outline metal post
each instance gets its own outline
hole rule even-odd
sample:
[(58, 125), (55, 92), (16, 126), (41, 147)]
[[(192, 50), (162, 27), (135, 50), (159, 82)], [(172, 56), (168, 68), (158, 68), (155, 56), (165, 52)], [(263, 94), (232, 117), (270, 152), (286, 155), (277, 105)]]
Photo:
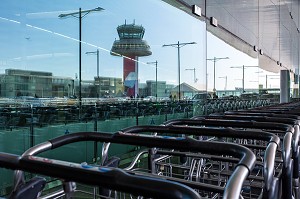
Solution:
[[(98, 120), (97, 115), (98, 117), (97, 108), (97, 103), (95, 103), (94, 119), (94, 130), (96, 133), (98, 129), (97, 128), (97, 118)], [(98, 162), (97, 161), (98, 155), (98, 143), (96, 140), (94, 143), (94, 163)]]
[(177, 46), (178, 52), (178, 92), (179, 90), (178, 96), (178, 100), (182, 99), (181, 98), (181, 87), (180, 82), (181, 84), (180, 79), (180, 50), (179, 43), (180, 45), (179, 40)]
[(158, 61), (157, 60), (154, 62), (147, 62), (147, 64), (155, 64), (156, 71), (155, 78), (156, 86), (155, 84), (156, 88), (156, 95), (155, 93), (156, 101), (157, 101), (158, 86), (157, 79), (157, 69)]
[(163, 45), (162, 47), (168, 47), (166, 46), (176, 47), (178, 51), (178, 92), (179, 90), (178, 97), (179, 101), (181, 97), (180, 80), (180, 48), (186, 45), (192, 44), (196, 44), (196, 42), (182, 43), (181, 44), (178, 40), (178, 43), (174, 44)]
[(97, 52), (97, 76), (99, 79), (99, 50), (98, 48), (96, 54)]
[(194, 71), (193, 72), (194, 77), (193, 75), (194, 78), (194, 83), (198, 82), (197, 81), (196, 74), (196, 68), (192, 68), (194, 69), (185, 69), (186, 71), (190, 70)]
[(245, 92), (244, 85), (244, 80), (245, 82), (244, 75), (244, 71), (245, 67), (243, 64), (242, 69), (243, 70), (242, 73), (243, 73), (242, 76), (242, 92), (244, 93)]
[(229, 68), (242, 68), (242, 93), (246, 92), (245, 91), (244, 85), (245, 81), (245, 68), (252, 67), (260, 67), (258, 66), (247, 66), (244, 65), (240, 66), (232, 66)]
[(214, 85), (213, 92), (216, 92), (215, 81), (216, 77), (215, 79), (215, 68), (216, 58), (215, 56), (213, 61), (214, 63)]
[(81, 49), (82, 36), (81, 38), (82, 28), (82, 13), (84, 13), (83, 17), (92, 12), (100, 11), (104, 10), (103, 8), (99, 7), (97, 7), (97, 8), (89, 10), (86, 10), (82, 11), (80, 7), (79, 10), (79, 12), (70, 13), (66, 14), (61, 14), (57, 17), (62, 18), (64, 18), (68, 16), (72, 16), (77, 18), (77, 14), (78, 15), (79, 23), (79, 117), (80, 117), (82, 105), (82, 98), (81, 85), (82, 81), (81, 76), (81, 63), (82, 65), (81, 53), (82, 47)]
[(30, 147), (33, 147), (35, 145), (34, 140), (34, 135), (33, 122), (34, 118), (33, 117), (33, 105), (32, 104), (30, 105), (31, 111), (31, 116), (30, 131)]
[[(97, 98), (99, 97), (100, 83), (99, 68), (99, 49), (96, 50), (98, 51), (86, 52), (87, 56), (88, 54), (92, 54), (97, 55), (97, 78), (96, 78), (95, 82), (97, 93), (96, 91)], [(96, 84), (96, 80), (98, 81), (98, 87)]]
[(81, 43), (81, 35), (82, 19), (81, 8), (79, 8), (79, 116), (81, 115), (82, 101), (81, 85), (81, 46), (82, 48)]
[(157, 100), (158, 86), (157, 81), (157, 59), (155, 63), (156, 67), (156, 102)]
[(213, 87), (213, 92), (216, 92), (215, 82), (216, 78), (215, 79), (216, 71), (216, 62), (223, 59), (229, 59), (229, 57), (220, 57), (222, 58), (217, 57), (219, 58), (215, 57), (211, 59), (205, 59), (207, 60), (215, 62), (214, 63), (214, 87), (213, 85), (214, 89)]
[(97, 49), (97, 75), (98, 85), (97, 94), (97, 98), (99, 98), (101, 93), (100, 89), (101, 87), (100, 86), (100, 82), (99, 69), (100, 71), (99, 66), (99, 49)]
[(225, 80), (225, 85), (224, 90), (227, 90), (227, 76), (223, 76), (218, 78), (224, 78)]
[(197, 70), (194, 68), (194, 83), (196, 83), (197, 82), (196, 73), (195, 71)]

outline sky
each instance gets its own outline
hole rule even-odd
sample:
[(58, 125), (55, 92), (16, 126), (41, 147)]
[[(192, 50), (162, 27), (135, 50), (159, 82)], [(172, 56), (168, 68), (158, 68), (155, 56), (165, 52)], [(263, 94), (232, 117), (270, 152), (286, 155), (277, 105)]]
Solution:
[[(207, 61), (206, 69), (206, 58), (221, 57), (229, 57), (229, 59), (216, 61), (216, 89), (225, 89), (225, 78), (227, 75), (227, 89), (233, 89), (241, 86), (242, 70), (238, 68), (231, 68), (231, 66), (258, 65), (258, 61), (240, 52), (221, 41), (206, 31), (205, 23), (194, 18), (162, 1), (156, 0), (91, 0), (87, 1), (71, 0), (1, 0), (2, 8), (0, 15), (0, 74), (9, 68), (52, 72), (54, 76), (73, 77), (78, 76), (78, 51), (79, 19), (74, 17), (58, 18), (59, 14), (77, 12), (80, 7), (85, 10), (101, 7), (104, 11), (90, 13), (82, 19), (82, 79), (92, 80), (96, 74), (96, 56), (85, 54), (99, 49), (100, 67), (100, 76), (118, 77), (123, 78), (123, 61), (121, 57), (111, 56), (110, 51), (113, 43), (118, 37), (116, 27), (125, 23), (141, 25), (145, 28), (145, 34), (143, 39), (147, 41), (151, 48), (152, 55), (147, 57), (139, 57), (139, 79), (141, 83), (147, 80), (155, 80), (155, 66), (146, 63), (149, 62), (158, 61), (158, 80), (173, 84), (178, 84), (178, 49), (174, 47), (161, 47), (165, 44), (170, 44), (190, 42), (197, 42), (193, 45), (187, 45), (180, 48), (180, 60), (181, 82), (185, 82), (200, 89), (213, 89), (213, 62)], [(262, 72), (257, 68), (246, 68), (245, 86), (257, 88), (259, 83), (265, 82), (264, 75), (269, 73)], [(194, 79), (194, 75), (191, 69), (195, 69), (196, 83)]]

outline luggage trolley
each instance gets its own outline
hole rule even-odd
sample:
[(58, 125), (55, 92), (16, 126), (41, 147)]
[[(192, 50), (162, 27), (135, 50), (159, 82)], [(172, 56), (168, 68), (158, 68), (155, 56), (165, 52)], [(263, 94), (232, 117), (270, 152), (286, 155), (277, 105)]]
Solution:
[[(293, 179), (293, 190), (295, 198), (299, 198), (299, 162), (300, 159), (299, 154), (300, 156), (299, 149), (299, 141), (300, 135), (299, 128), (300, 120), (293, 118), (297, 118), (297, 116), (291, 116), (284, 114), (273, 114), (272, 116), (260, 115), (260, 113), (249, 115), (248, 115), (246, 111), (243, 115), (240, 111), (240, 113), (235, 115), (234, 112), (225, 112), (225, 114), (220, 116), (215, 115), (211, 115), (206, 118), (210, 118), (217, 119), (219, 118), (221, 119), (242, 120), (248, 120), (260, 122), (272, 122), (286, 124), (290, 125), (294, 128), (293, 135), (292, 151), (293, 167), (292, 173)], [(289, 182), (284, 182), (284, 184), (287, 183), (291, 183)], [(276, 133), (276, 130), (272, 132)]]
[[(284, 123), (293, 125), (295, 130), (294, 137), (294, 143), (295, 143), (292, 155), (294, 160), (293, 169), (293, 186), (295, 198), (299, 198), (300, 197), (299, 190), (299, 183), (300, 161), (300, 156), (299, 158), (300, 152), (299, 145), (300, 145), (299, 141), (300, 141), (299, 137), (297, 137), (297, 133), (299, 136), (299, 130), (300, 116), (298, 115), (297, 115), (296, 111), (292, 111), (295, 113), (291, 113), (280, 110), (271, 110), (265, 109), (259, 110), (253, 109), (255, 110), (243, 111), (245, 110), (230, 112), (232, 111), (223, 113), (227, 116), (233, 116), (231, 115), (239, 116), (244, 116), (246, 115), (247, 117), (251, 116), (258, 117), (265, 117), (265, 119), (270, 121), (270, 120), (274, 119), (277, 121)], [(298, 142), (298, 146), (297, 148), (297, 144)], [(300, 115), (300, 110), (299, 113)]]
[[(54, 149), (67, 144), (82, 141), (88, 141), (108, 143), (127, 144), (155, 148), (155, 147), (171, 150), (190, 151), (196, 153), (202, 153), (216, 155), (223, 155), (232, 157), (236, 159), (236, 166), (233, 170), (226, 184), (225, 188), (221, 188), (217, 186), (209, 186), (205, 184), (192, 182), (176, 178), (169, 178), (151, 174), (152, 173), (144, 173), (132, 171), (126, 171), (126, 173), (141, 176), (155, 177), (160, 180), (183, 184), (196, 190), (205, 190), (216, 191), (226, 199), (236, 199), (240, 198), (240, 194), (242, 187), (244, 181), (251, 172), (254, 166), (255, 160), (255, 156), (252, 151), (245, 147), (235, 144), (229, 143), (197, 141), (191, 138), (157, 136), (139, 135), (121, 131), (113, 134), (94, 132), (83, 132), (70, 134), (55, 138), (35, 146), (26, 151), (19, 161), (29, 167), (30, 165), (25, 160), (32, 159), (33, 155), (38, 155), (39, 153)], [(118, 189), (108, 186), (113, 182), (109, 182), (106, 186), (104, 182), (98, 185), (111, 190), (123, 191), (124, 192), (129, 191), (126, 189)], [(99, 167), (91, 165), (81, 165), (81, 167), (94, 170), (99, 170), (103, 167)], [(39, 167), (30, 171), (38, 173), (42, 169)], [(77, 181), (70, 176), (64, 177), (69, 181)], [(17, 179), (22, 177), (22, 172), (18, 171)], [(24, 166), (25, 167), (15, 168), (23, 170), (28, 168)], [(169, 195), (163, 198), (171, 198), (173, 197)], [(138, 195), (144, 195), (136, 192), (132, 192)], [(130, 181), (126, 181), (126, 185), (131, 183)], [(149, 196), (156, 198), (162, 198), (157, 196)], [(90, 179), (94, 177), (89, 174)], [(49, 172), (54, 172), (52, 168)], [(144, 196), (149, 197), (147, 193)], [(46, 162), (45, 166), (50, 163)], [(110, 169), (112, 167), (104, 167)], [(0, 160), (0, 166), (2, 165)], [(21, 180), (17, 180), (19, 183)]]
[[(253, 171), (248, 178), (249, 184), (245, 183), (243, 189), (250, 188), (249, 193), (243, 193), (244, 198), (278, 198), (279, 181), (280, 176), (275, 176), (275, 163), (277, 148), (279, 146), (280, 138), (273, 134), (261, 131), (243, 131), (230, 128), (219, 128), (176, 126), (139, 126), (137, 127), (132, 127), (121, 130), (124, 132), (138, 134), (147, 132), (162, 135), (167, 135), (172, 134), (189, 136), (192, 135), (198, 137), (203, 136), (207, 136), (206, 141), (218, 140), (219, 142), (221, 137), (227, 142), (231, 137), (231, 142), (235, 142), (252, 139), (252, 144), (247, 145), (248, 148), (252, 148), (258, 154), (256, 163), (257, 167), (255, 173)], [(212, 178), (215, 176), (216, 180), (219, 184), (225, 179), (226, 181), (226, 175), (230, 175), (230, 171), (228, 161), (234, 162), (235, 160), (223, 157), (211, 156), (207, 156), (203, 154), (187, 153), (179, 151), (169, 151), (157, 149), (149, 152), (150, 156), (150, 163), (149, 168), (152, 173), (174, 177), (174, 176), (183, 178), (192, 181), (210, 183), (215, 183)], [(184, 157), (190, 159), (180, 164), (176, 164), (176, 156)], [(262, 142), (265, 146), (259, 146)], [(277, 174), (282, 172), (280, 169)], [(260, 156), (264, 153), (263, 157)]]
[(192, 119), (183, 119), (171, 120), (164, 123), (166, 125), (181, 125), (196, 126), (219, 127), (230, 127), (244, 130), (247, 129), (259, 129), (268, 132), (272, 131), (275, 132), (283, 137), (281, 146), (282, 154), (282, 161), (283, 168), (282, 181), (284, 182), (282, 188), (282, 195), (287, 198), (293, 198), (292, 193), (292, 171), (293, 161), (291, 152), (293, 141), (292, 137), (294, 132), (294, 128), (290, 125), (283, 124), (279, 123), (263, 122), (259, 122), (243, 120), (215, 119), (209, 119), (201, 117), (195, 117)]
[[(23, 156), (19, 156), (12, 154), (0, 153), (0, 166), (9, 169), (20, 169), (20, 170), (34, 173), (63, 179), (69, 181), (74, 181), (95, 186), (101, 186), (106, 188), (113, 189), (154, 198), (172, 198), (183, 199), (181, 198), (199, 199), (200, 196), (193, 190), (187, 186), (175, 182), (163, 180), (161, 179), (135, 175), (127, 173), (122, 170), (117, 168), (101, 167), (93, 167), (83, 166), (80, 164), (45, 158), (29, 155)], [(39, 177), (35, 177), (30, 181), (19, 187), (7, 198), (12, 199), (29, 199), (44, 198), (40, 196), (45, 184), (45, 179)], [(164, 186), (164, 190), (160, 188)]]
[(298, 109), (299, 112), (300, 103), (298, 102), (290, 102), (288, 103), (284, 103), (273, 105), (262, 107), (258, 107), (254, 109), (257, 110), (283, 110), (288, 111), (292, 110), (293, 112), (293, 109)]

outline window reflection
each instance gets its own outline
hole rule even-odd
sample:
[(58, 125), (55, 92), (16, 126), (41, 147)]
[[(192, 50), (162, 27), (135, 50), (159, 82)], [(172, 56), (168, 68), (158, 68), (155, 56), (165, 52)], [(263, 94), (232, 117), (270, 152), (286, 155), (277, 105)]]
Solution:
[[(114, 82), (122, 82), (117, 85), (123, 85), (123, 90), (113, 90), (114, 95), (125, 96), (135, 95), (139, 94), (138, 84), (156, 80), (166, 82), (158, 87), (158, 97), (169, 97), (171, 90), (166, 87), (177, 87), (179, 72), (183, 82), (187, 83), (195, 88), (204, 90), (206, 86), (205, 69), (204, 65), (205, 39), (204, 23), (192, 17), (172, 6), (162, 2), (146, 0), (142, 2), (135, 0), (124, 2), (119, 2), (117, 7), (113, 2), (102, 2), (90, 1), (86, 3), (69, 4), (67, 0), (61, 3), (59, 8), (47, 1), (37, 2), (32, 6), (16, 0), (12, 2), (8, 1), (4, 2), (8, 8), (0, 17), (0, 22), (5, 28), (0, 32), (4, 48), (0, 50), (2, 55), (1, 62), (3, 76), (7, 76), (3, 71), (8, 68), (33, 72), (46, 72), (51, 73), (53, 92), (48, 91), (47, 95), (42, 91), (30, 86), (24, 94), (41, 96), (48, 97), (69, 96), (67, 90), (72, 90), (78, 97), (80, 76), (81, 74), (82, 97), (88, 97), (93, 84), (100, 97), (104, 97), (108, 91), (100, 85), (106, 85), (106, 78), (110, 78)], [(78, 12), (78, 8), (92, 8), (99, 6), (104, 9), (100, 12), (95, 12), (82, 20), (82, 69), (78, 72), (78, 19), (66, 14)], [(181, 54), (182, 69), (177, 71), (177, 52), (171, 49), (163, 49), (162, 44), (176, 42), (180, 40), (194, 40), (198, 45), (192, 49), (186, 49)], [(130, 76), (128, 82), (124, 75), (123, 60), (132, 61), (131, 65), (138, 66), (137, 74)], [(99, 79), (96, 78), (96, 71), (95, 56), (83, 56), (83, 52), (90, 52), (99, 49)], [(195, 68), (195, 74), (197, 81), (190, 81), (190, 74), (183, 71), (191, 67)], [(127, 93), (131, 80), (134, 80), (136, 85), (134, 93)], [(144, 49), (148, 57), (132, 56), (133, 51), (142, 52)], [(154, 66), (146, 63), (157, 59), (159, 63), (156, 71)], [(8, 95), (1, 91), (2, 97), (15, 97), (16, 91)], [(35, 79), (29, 84), (36, 84)], [(61, 19), (60, 15), (68, 15)], [(117, 57), (123, 55), (123, 59)], [(152, 15), (154, 9), (156, 14)], [(26, 76), (30, 78), (33, 74)], [(153, 93), (152, 90), (146, 93)], [(17, 1), (19, 4), (12, 3)], [(4, 84), (1, 88), (5, 88)], [(124, 41), (131, 40), (131, 42)]]

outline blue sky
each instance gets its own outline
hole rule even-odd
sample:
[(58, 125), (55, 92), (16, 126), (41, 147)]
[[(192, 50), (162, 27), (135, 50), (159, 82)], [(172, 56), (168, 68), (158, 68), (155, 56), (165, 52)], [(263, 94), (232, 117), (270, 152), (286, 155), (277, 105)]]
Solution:
[[(71, 17), (59, 20), (58, 15), (64, 13), (76, 12), (80, 6), (84, 10), (99, 7), (106, 9), (101, 12), (91, 13), (82, 20), (82, 46), (82, 79), (92, 79), (96, 74), (96, 57), (92, 55), (86, 55), (85, 52), (100, 50), (100, 76), (112, 76), (122, 78), (123, 68), (123, 58), (112, 56), (109, 52), (114, 41), (118, 37), (116, 27), (125, 23), (133, 23), (144, 26), (146, 30), (144, 38), (151, 47), (152, 55), (148, 57), (139, 57), (139, 78), (141, 82), (155, 79), (155, 65), (147, 65), (146, 62), (158, 61), (158, 79), (177, 84), (178, 74), (177, 49), (170, 47), (163, 48), (162, 45), (180, 42), (194, 42), (198, 44), (185, 46), (180, 49), (181, 69), (181, 82), (186, 82), (198, 88), (205, 88), (207, 73), (208, 88), (211, 89), (213, 72), (211, 71), (213, 63), (208, 62), (207, 71), (205, 64), (206, 37), (205, 24), (161, 1), (147, 0), (91, 0), (87, 1), (71, 0), (2, 0), (2, 10), (0, 16), (0, 41), (1, 45), (0, 52), (0, 74), (7, 68), (12, 68), (51, 72), (56, 76), (65, 76), (74, 78), (76, 72), (78, 75), (78, 19)], [(244, 65), (257, 65), (258, 61), (230, 47), (208, 33), (207, 38), (207, 57), (230, 57), (230, 59), (217, 62), (216, 77), (228, 75), (228, 79), (241, 79), (241, 70), (228, 68), (229, 66)], [(224, 86), (224, 79), (217, 78), (216, 87), (221, 90)], [(233, 88), (239, 85), (238, 80), (228, 82), (227, 88)], [(197, 83), (193, 82), (193, 72), (186, 69), (196, 68)], [(251, 74), (256, 72), (247, 69)]]

